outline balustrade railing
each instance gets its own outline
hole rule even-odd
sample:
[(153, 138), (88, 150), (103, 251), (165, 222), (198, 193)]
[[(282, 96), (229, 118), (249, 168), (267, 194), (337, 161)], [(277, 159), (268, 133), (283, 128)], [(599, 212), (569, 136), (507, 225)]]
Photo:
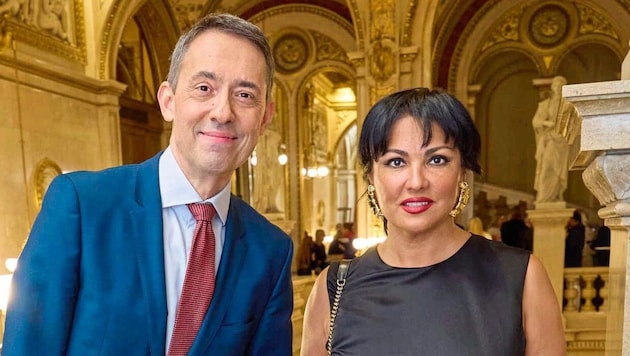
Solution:
[(565, 268), (565, 274), (563, 310), (565, 313), (578, 312), (606, 312), (608, 305), (607, 301), (608, 295), (607, 289), (608, 279), (608, 267), (579, 267), (577, 268)]

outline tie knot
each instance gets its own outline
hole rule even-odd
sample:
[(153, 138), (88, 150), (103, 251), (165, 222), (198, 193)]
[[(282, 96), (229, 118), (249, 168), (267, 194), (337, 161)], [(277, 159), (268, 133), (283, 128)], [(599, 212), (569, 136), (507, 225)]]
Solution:
[(189, 209), (196, 221), (206, 221), (211, 222), (212, 219), (216, 212), (215, 208), (212, 204), (198, 203), (187, 204)]

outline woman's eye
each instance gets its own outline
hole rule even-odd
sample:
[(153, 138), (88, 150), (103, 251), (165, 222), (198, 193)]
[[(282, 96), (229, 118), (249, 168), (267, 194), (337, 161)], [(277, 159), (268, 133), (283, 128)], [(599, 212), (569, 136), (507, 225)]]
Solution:
[(393, 167), (400, 167), (404, 165), (404, 161), (402, 159), (398, 158), (393, 158), (395, 159), (389, 159), (391, 160), (387, 161), (387, 165)]
[(434, 156), (429, 160), (429, 164), (434, 165), (442, 165), (448, 162), (448, 161), (445, 157), (441, 156)]

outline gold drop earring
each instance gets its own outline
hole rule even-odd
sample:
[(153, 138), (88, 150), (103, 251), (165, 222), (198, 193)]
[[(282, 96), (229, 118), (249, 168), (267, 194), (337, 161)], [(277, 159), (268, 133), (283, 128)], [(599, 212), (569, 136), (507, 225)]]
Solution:
[(371, 184), (369, 184), (367, 188), (368, 203), (373, 212), (375, 216), (379, 218), (383, 218), (383, 215), (374, 194), (375, 190), (375, 186)]
[(459, 190), (458, 199), (456, 204), (454, 208), (449, 213), (450, 217), (455, 217), (462, 212), (464, 208), (465, 208), (469, 201), (470, 195), (470, 191), (468, 183), (465, 181), (461, 181), (459, 184)]

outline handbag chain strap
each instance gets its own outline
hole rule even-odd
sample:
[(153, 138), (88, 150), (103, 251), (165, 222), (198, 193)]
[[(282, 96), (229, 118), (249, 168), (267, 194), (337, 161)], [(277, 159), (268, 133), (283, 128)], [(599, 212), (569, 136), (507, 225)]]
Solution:
[(330, 321), (329, 332), (327, 341), (326, 346), (328, 356), (330, 356), (332, 352), (332, 342), (335, 324), (335, 320), (337, 315), (340, 300), (344, 286), (346, 281), (346, 277), (351, 259), (344, 259), (340, 261), (338, 271), (337, 270), (336, 289), (335, 296), (333, 302), (330, 315)]

